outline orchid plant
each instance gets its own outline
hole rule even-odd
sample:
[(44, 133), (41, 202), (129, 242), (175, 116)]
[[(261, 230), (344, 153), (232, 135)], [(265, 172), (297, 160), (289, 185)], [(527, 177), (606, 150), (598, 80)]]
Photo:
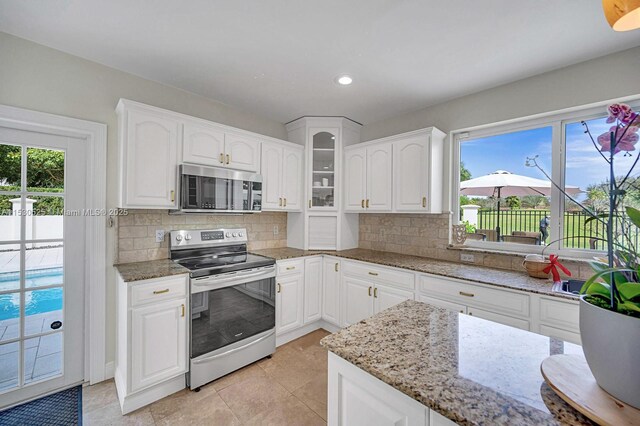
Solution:
[(630, 188), (637, 189), (632, 174), (640, 158), (638, 154), (629, 169), (620, 177), (616, 178), (615, 155), (633, 156), (639, 138), (640, 114), (625, 104), (613, 104), (608, 107), (608, 117), (606, 122), (612, 125), (609, 130), (594, 138), (586, 122), (582, 121), (585, 132), (608, 166), (609, 170), (608, 188), (609, 204), (608, 212), (599, 214), (579, 202), (560, 188), (538, 164), (535, 157), (527, 159), (527, 165), (538, 168), (565, 196), (578, 205), (590, 216), (585, 225), (592, 221), (598, 221), (603, 224), (606, 234), (597, 239), (607, 243), (607, 259), (596, 258), (591, 264), (596, 273), (586, 281), (580, 292), (588, 296), (584, 299), (589, 303), (624, 314), (640, 317), (640, 258), (633, 237), (640, 227), (640, 210), (625, 205), (625, 195)]

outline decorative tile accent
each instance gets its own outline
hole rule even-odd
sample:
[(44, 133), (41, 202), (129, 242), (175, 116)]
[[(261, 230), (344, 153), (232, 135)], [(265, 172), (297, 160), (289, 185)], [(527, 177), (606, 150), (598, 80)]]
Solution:
[[(128, 216), (119, 216), (117, 227), (118, 238), (115, 263), (119, 264), (169, 258), (167, 235), (163, 243), (155, 243), (155, 231), (162, 228), (166, 235), (170, 230), (183, 229), (224, 228), (247, 228), (249, 242), (247, 247), (251, 250), (255, 250), (286, 247), (287, 233), (287, 214), (283, 212), (263, 212), (254, 214), (236, 215), (170, 215), (167, 210), (128, 210)], [(278, 225), (278, 234), (274, 236), (273, 227)]]

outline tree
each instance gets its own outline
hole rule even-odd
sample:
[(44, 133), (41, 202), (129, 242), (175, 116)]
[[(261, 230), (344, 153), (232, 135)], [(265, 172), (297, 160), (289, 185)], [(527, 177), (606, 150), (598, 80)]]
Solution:
[(464, 162), (461, 161), (460, 164), (460, 182), (465, 181), (471, 179), (472, 176), (470, 171), (465, 167)]
[(519, 209), (521, 206), (521, 201), (519, 197), (515, 196), (510, 196), (506, 197), (505, 201), (508, 207), (512, 209)]

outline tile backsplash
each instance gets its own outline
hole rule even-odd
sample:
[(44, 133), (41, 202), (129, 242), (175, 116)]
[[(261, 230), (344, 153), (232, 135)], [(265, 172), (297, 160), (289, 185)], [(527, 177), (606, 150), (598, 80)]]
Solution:
[(128, 215), (118, 217), (117, 226), (116, 263), (125, 263), (168, 258), (168, 234), (162, 243), (155, 243), (156, 230), (162, 229), (167, 233), (172, 230), (183, 229), (232, 228), (246, 228), (248, 235), (248, 249), (253, 250), (286, 247), (287, 243), (287, 214), (283, 212), (263, 212), (255, 214), (233, 215), (169, 215), (167, 210), (128, 210)]
[[(471, 252), (448, 248), (449, 240), (450, 218), (449, 214), (426, 215), (422, 214), (361, 214), (359, 221), (359, 248), (400, 253), (420, 256), (461, 263), (468, 263), (501, 269), (523, 272), (524, 268), (522, 264), (524, 255), (476, 251)], [(588, 279), (593, 273), (587, 261), (560, 260), (570, 270), (575, 278)], [(474, 262), (461, 262), (460, 253), (473, 253)]]

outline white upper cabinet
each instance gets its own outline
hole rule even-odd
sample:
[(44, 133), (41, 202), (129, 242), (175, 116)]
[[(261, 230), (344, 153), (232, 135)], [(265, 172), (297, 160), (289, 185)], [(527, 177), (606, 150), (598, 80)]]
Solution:
[(285, 211), (298, 211), (302, 209), (303, 173), (303, 148), (285, 148), (283, 152), (283, 164), (282, 171), (283, 175), (282, 182), (283, 205)]
[(177, 155), (179, 143), (180, 122), (172, 117), (155, 112), (136, 109), (128, 109), (119, 104), (118, 112), (119, 120), (120, 189), (119, 207), (130, 208), (160, 208), (164, 209), (176, 207), (177, 173)]
[(440, 213), (442, 209), (443, 163), (443, 152), (444, 134), (436, 129), (432, 128), (424, 131), (413, 132), (409, 135), (393, 142), (394, 173), (393, 192), (394, 211), (405, 212)]
[(279, 144), (264, 143), (262, 147), (262, 164), (261, 168), (263, 180), (263, 187), (262, 210), (281, 210), (283, 206), (282, 193), (282, 175), (283, 149)]
[(392, 143), (382, 143), (360, 147), (352, 147), (345, 149), (345, 211), (354, 212), (390, 212), (392, 208)]
[(365, 203), (366, 211), (391, 211), (392, 207), (392, 148), (391, 143), (386, 143), (375, 145), (367, 148), (367, 195)]
[(292, 146), (264, 141), (262, 145), (262, 164), (261, 168), (263, 179), (263, 210), (292, 211), (300, 211), (302, 207), (303, 169), (303, 147)]
[(225, 135), (224, 131), (216, 127), (189, 122), (185, 122), (183, 129), (183, 162), (212, 166), (220, 166), (224, 160), (223, 156)]
[(225, 133), (225, 138), (224, 163), (226, 167), (254, 172), (258, 172), (260, 165), (260, 141), (244, 135), (229, 133)]
[(344, 169), (345, 181), (344, 195), (345, 194), (344, 206), (345, 210), (352, 211), (360, 211), (365, 209), (366, 192), (367, 164), (367, 159), (366, 148), (356, 148), (345, 150), (345, 165)]
[(324, 129), (311, 129), (311, 141), (309, 145), (310, 149), (310, 178), (311, 188), (309, 192), (311, 196), (308, 207), (312, 210), (337, 210), (337, 205), (335, 200), (337, 177), (337, 168), (339, 148), (338, 142), (339, 134), (339, 129), (329, 128)]

